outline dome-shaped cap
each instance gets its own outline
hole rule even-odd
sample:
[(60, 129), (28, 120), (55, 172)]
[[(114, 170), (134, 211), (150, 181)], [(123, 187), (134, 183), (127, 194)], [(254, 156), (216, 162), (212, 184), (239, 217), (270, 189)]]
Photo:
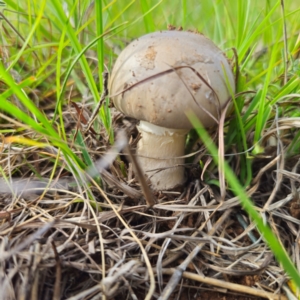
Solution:
[[(205, 127), (210, 127), (216, 123), (207, 113), (208, 110), (217, 120), (220, 111), (230, 96), (224, 74), (226, 73), (227, 78), (232, 90), (234, 91), (234, 77), (226, 57), (223, 53), (211, 40), (200, 34), (192, 32), (176, 31), (162, 31), (145, 35), (129, 44), (120, 54), (112, 70), (110, 81), (110, 94), (117, 109), (129, 116), (137, 119), (146, 121), (159, 126), (177, 129), (188, 129), (192, 127), (185, 114), (189, 109), (194, 112)], [(207, 85), (205, 81), (212, 87), (214, 91)]]

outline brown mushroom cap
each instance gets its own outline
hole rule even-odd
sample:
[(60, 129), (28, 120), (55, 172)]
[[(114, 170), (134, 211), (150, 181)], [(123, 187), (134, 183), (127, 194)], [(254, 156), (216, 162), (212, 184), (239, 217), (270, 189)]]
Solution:
[[(137, 119), (149, 122), (158, 126), (177, 129), (188, 129), (192, 127), (185, 114), (189, 109), (194, 112), (205, 127), (210, 127), (216, 123), (207, 113), (205, 109), (218, 119), (222, 108), (230, 96), (225, 79), (225, 72), (232, 90), (234, 91), (234, 77), (226, 57), (223, 53), (211, 40), (200, 34), (192, 32), (176, 31), (162, 31), (148, 34), (130, 43), (119, 56), (112, 71), (110, 82), (110, 94), (117, 109), (127, 115)], [(205, 82), (205, 80), (212, 88), (212, 90)]]

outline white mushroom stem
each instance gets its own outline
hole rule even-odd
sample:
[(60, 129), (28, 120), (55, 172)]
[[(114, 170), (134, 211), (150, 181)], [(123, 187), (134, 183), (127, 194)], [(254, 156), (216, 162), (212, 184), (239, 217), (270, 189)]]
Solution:
[(167, 190), (183, 184), (185, 180), (183, 163), (184, 165), (184, 153), (186, 136), (189, 130), (177, 129), (171, 129), (158, 126), (152, 124), (144, 121), (141, 121), (138, 129), (141, 134), (141, 139), (137, 146), (137, 154), (140, 165), (146, 175), (149, 177), (154, 189), (159, 190)]

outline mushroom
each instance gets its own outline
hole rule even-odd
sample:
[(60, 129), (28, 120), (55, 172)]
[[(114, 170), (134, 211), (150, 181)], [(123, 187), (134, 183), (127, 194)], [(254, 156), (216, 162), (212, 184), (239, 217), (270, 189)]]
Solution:
[(210, 40), (199, 33), (173, 30), (150, 33), (135, 40), (126, 47), (118, 57), (112, 70), (109, 87), (111, 97), (116, 108), (126, 115), (140, 120), (138, 129), (141, 134), (141, 138), (137, 146), (137, 154), (140, 165), (143, 171), (149, 177), (154, 190), (169, 190), (181, 185), (185, 182), (184, 162), (184, 155), (186, 136), (192, 126), (186, 114), (187, 111), (192, 110), (206, 128), (217, 125), (221, 110), (230, 98), (229, 85), (231, 90), (234, 91), (234, 77), (230, 66), (223, 52)]

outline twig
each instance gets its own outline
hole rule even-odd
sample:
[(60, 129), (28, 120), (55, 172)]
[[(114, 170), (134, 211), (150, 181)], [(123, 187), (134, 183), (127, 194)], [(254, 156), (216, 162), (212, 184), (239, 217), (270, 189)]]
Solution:
[(105, 71), (102, 73), (103, 77), (103, 90), (99, 101), (92, 114), (87, 123), (85, 131), (88, 131), (93, 123), (100, 109), (108, 94), (108, 77), (109, 73), (106, 71)]
[[(189, 272), (182, 272), (182, 277), (200, 282), (210, 285), (216, 286), (219, 287), (226, 289), (232, 290), (237, 292), (242, 293), (253, 295), (259, 297), (276, 300), (288, 300), (288, 298), (283, 295), (276, 295), (273, 293), (268, 292), (261, 290), (256, 289), (242, 285), (228, 282), (208, 277), (207, 277)], [(174, 276), (174, 275), (177, 271), (177, 269), (171, 268), (169, 269), (164, 269), (162, 270), (163, 274), (170, 275)], [(163, 298), (166, 299), (168, 298)]]
[[(193, 250), (188, 256), (174, 271), (168, 283), (163, 291), (161, 296), (157, 299), (162, 300), (168, 300), (171, 295), (181, 279), (184, 271), (185, 271), (187, 267), (193, 260), (198, 254), (206, 243), (204, 242), (200, 242)], [(232, 210), (230, 209), (224, 212), (224, 213), (219, 219), (216, 223), (214, 227), (208, 232), (208, 235), (213, 235), (219, 228), (224, 221), (226, 221)]]
[(146, 181), (145, 175), (144, 175), (140, 166), (135, 156), (133, 155), (131, 150), (128, 144), (127, 145), (124, 149), (127, 153), (134, 167), (144, 195), (147, 203), (148, 207), (152, 207), (155, 203), (154, 198), (154, 196), (149, 187)]
[(51, 242), (52, 246), (52, 250), (53, 248), (56, 264), (56, 272), (54, 289), (53, 296), (53, 300), (57, 300), (61, 299), (61, 292), (60, 288), (61, 284), (61, 271), (62, 273), (61, 267), (60, 258), (55, 245), (54, 241)]

